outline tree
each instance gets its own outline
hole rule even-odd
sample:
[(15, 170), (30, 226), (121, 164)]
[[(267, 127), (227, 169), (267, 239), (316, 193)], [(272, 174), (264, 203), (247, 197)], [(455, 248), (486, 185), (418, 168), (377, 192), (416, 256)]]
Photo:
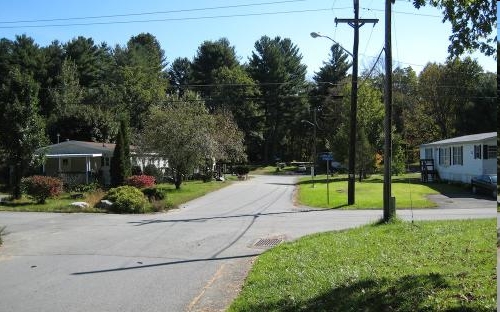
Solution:
[(107, 142), (113, 140), (117, 131), (118, 124), (115, 120), (115, 115), (109, 107), (93, 104), (83, 103), (88, 90), (79, 85), (79, 81), (77, 68), (72, 60), (66, 58), (63, 62), (60, 74), (54, 79), (59, 82), (54, 87), (50, 89), (51, 100), (54, 104), (53, 110), (48, 119), (47, 126), (47, 131), (54, 142), (57, 134), (64, 138), (77, 140)]
[(29, 72), (22, 72), (18, 66), (14, 66), (9, 75), (9, 79), (1, 86), (0, 93), (0, 145), (5, 157), (5, 161), (12, 169), (13, 174), (12, 179), (13, 193), (13, 197), (17, 199), (21, 197), (21, 179), (31, 165), (36, 164), (35, 150), (47, 144), (47, 139), (45, 135), (45, 126), (43, 118), (39, 115), (38, 94), (39, 87)]
[(42, 47), (41, 51), (43, 58), (43, 69), (44, 77), (42, 77), (40, 83), (41, 89), (39, 95), (42, 116), (48, 117), (53, 113), (56, 105), (52, 96), (52, 91), (60, 82), (58, 79), (62, 71), (62, 65), (65, 60), (63, 46), (59, 41), (56, 40), (46, 47)]
[(222, 38), (216, 41), (206, 41), (201, 44), (197, 51), (197, 53), (192, 62), (191, 71), (192, 84), (194, 85), (193, 90), (197, 91), (202, 96), (209, 111), (214, 113), (216, 104), (216, 101), (212, 101), (211, 97), (213, 89), (213, 85), (216, 83), (214, 75), (216, 70), (223, 68), (233, 69), (239, 65), (234, 46), (231, 46), (229, 40), (226, 38)]
[[(357, 120), (358, 134), (356, 139), (357, 149), (356, 160), (357, 165), (356, 170), (361, 173), (362, 178), (366, 173), (370, 173), (375, 166), (375, 153), (382, 150), (383, 146), (383, 130), (384, 108), (382, 101), (382, 94), (380, 90), (374, 86), (370, 80), (366, 80), (358, 87), (358, 109)], [(351, 143), (349, 139), (349, 125), (350, 103), (351, 85), (348, 83), (344, 83), (342, 92), (343, 98), (339, 103), (338, 113), (340, 116), (337, 127), (328, 138), (331, 143), (333, 153), (337, 160), (347, 163), (349, 146)]]
[(470, 118), (466, 115), (470, 110), (474, 102), (474, 91), (481, 76), (482, 69), (476, 61), (468, 57), (462, 60), (456, 59), (447, 61), (445, 65), (435, 64), (428, 64), (422, 71), (419, 77), (419, 94), (421, 105), (420, 109), (425, 111), (427, 118), (427, 123), (433, 123), (437, 125), (439, 131), (435, 132), (429, 139), (433, 140), (447, 138), (458, 135), (470, 134), (463, 131), (460, 123)]
[(479, 49), (483, 53), (488, 56), (495, 55), (495, 45), (496, 39), (491, 36), (496, 27), (497, 18), (496, 15), (497, 4), (493, 1), (478, 0), (460, 1), (436, 0), (413, 0), (413, 4), (417, 9), (427, 4), (442, 9), (444, 17), (442, 22), (449, 21), (452, 26), (452, 34), (449, 38), (451, 43), (448, 49), (450, 59), (471, 51)]
[[(233, 159), (241, 156), (242, 147), (241, 136), (234, 125), (230, 125), (230, 119), (220, 117), (216, 118), (208, 112), (204, 104), (197, 95), (188, 92), (182, 97), (172, 96), (165, 105), (153, 107), (139, 139), (141, 150), (158, 154), (158, 156), (168, 160), (169, 167), (174, 171), (174, 182), (177, 189), (182, 185), (183, 177), (193, 172), (197, 168), (203, 168), (209, 159)], [(221, 129), (228, 131), (227, 136)]]
[(261, 158), (261, 150), (263, 138), (263, 130), (264, 122), (262, 109), (258, 104), (258, 100), (260, 92), (257, 84), (242, 67), (238, 66), (232, 68), (224, 67), (214, 70), (213, 74), (215, 85), (212, 92), (212, 101), (216, 112), (224, 114), (229, 113), (239, 129), (244, 133), (246, 149), (250, 160), (257, 160)]
[(75, 63), (79, 74), (78, 78), (81, 85), (86, 88), (91, 88), (98, 87), (102, 80), (104, 74), (105, 68), (102, 68), (99, 58), (100, 49), (94, 42), (92, 38), (87, 38), (80, 36), (64, 44), (65, 58), (70, 59)]
[(283, 39), (279, 37), (271, 38), (264, 36), (255, 43), (255, 50), (249, 60), (248, 70), (252, 78), (260, 84), (260, 92), (262, 96), (261, 105), (265, 120), (264, 131), (263, 161), (267, 163), (278, 158), (288, 157), (293, 158), (295, 150), (289, 150), (295, 146), (290, 130), (303, 128), (300, 120), (306, 118), (308, 114), (308, 104), (305, 96), (305, 91), (307, 84), (305, 80), (306, 66), (301, 63), (302, 57), (297, 46), (288, 38)]
[(178, 96), (182, 97), (188, 88), (189, 83), (192, 79), (192, 72), (191, 68), (192, 64), (188, 58), (176, 58), (170, 66), (168, 70), (168, 75), (169, 83), (170, 87), (173, 92), (173, 94), (177, 94)]
[(224, 113), (213, 114), (214, 124), (213, 134), (217, 147), (213, 156), (218, 161), (226, 163), (237, 163), (246, 162), (247, 156), (245, 152), (244, 139), (244, 134), (238, 127), (230, 113)]
[(328, 94), (329, 89), (342, 81), (347, 75), (348, 71), (352, 65), (348, 60), (348, 54), (341, 48), (339, 44), (334, 44), (331, 48), (330, 58), (328, 61), (324, 62), (322, 67), (315, 74), (313, 78), (317, 86), (317, 94), (325, 96)]
[(111, 182), (113, 186), (118, 186), (123, 184), (127, 177), (131, 176), (130, 143), (130, 138), (127, 117), (123, 117), (120, 121), (120, 127), (117, 135), (115, 148), (113, 152), (113, 156), (110, 163), (110, 168)]
[(457, 127), (463, 134), (479, 133), (492, 132), (497, 131), (497, 115), (498, 111), (497, 94), (497, 83), (495, 73), (481, 73), (473, 87), (471, 94), (468, 100), (470, 104), (465, 107), (460, 119), (458, 121)]
[(340, 110), (341, 106), (340, 101), (340, 97), (342, 94), (342, 84), (346, 82), (347, 72), (352, 65), (348, 60), (348, 56), (338, 44), (334, 44), (331, 48), (331, 52), (329, 60), (324, 62), (322, 67), (315, 74), (313, 78), (315, 86), (310, 93), (310, 100), (312, 108), (316, 110), (318, 127), (321, 131), (318, 132), (318, 142), (323, 141), (323, 149), (330, 150), (331, 135), (336, 133), (342, 118), (346, 117), (341, 114)]
[(150, 107), (162, 103), (165, 99), (168, 82), (163, 72), (165, 66), (164, 53), (155, 37), (150, 34), (141, 34), (130, 39), (125, 48), (116, 47), (115, 52), (115, 59), (118, 66), (116, 72), (115, 82), (118, 87), (120, 100), (122, 106), (130, 115), (131, 126), (136, 129), (142, 129), (145, 119)]
[(53, 114), (57, 116), (61, 116), (69, 115), (74, 110), (73, 107), (77, 107), (82, 104), (84, 97), (84, 91), (79, 82), (78, 71), (75, 63), (71, 60), (65, 59), (61, 66), (61, 72), (56, 78), (60, 83), (54, 88), (50, 90), (51, 96), (55, 105)]

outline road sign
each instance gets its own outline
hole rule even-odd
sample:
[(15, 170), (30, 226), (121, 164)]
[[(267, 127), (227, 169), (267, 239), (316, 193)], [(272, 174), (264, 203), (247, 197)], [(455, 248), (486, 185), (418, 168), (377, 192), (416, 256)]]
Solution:
[(322, 154), (321, 157), (322, 160), (327, 161), (332, 161), (333, 159), (333, 155), (331, 154)]

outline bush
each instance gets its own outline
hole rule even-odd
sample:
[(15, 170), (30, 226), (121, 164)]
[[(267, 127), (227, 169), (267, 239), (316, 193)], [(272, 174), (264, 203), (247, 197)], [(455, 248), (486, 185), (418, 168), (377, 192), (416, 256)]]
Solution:
[(142, 175), (143, 173), (141, 167), (137, 165), (135, 165), (131, 167), (131, 171), (132, 175)]
[(113, 204), (110, 210), (117, 213), (139, 213), (143, 211), (146, 204), (146, 200), (143, 193), (135, 187), (131, 186), (120, 186), (122, 187), (113, 188), (109, 190), (107, 195), (103, 198), (112, 202)]
[(161, 171), (153, 164), (149, 164), (145, 166), (144, 171), (144, 175), (148, 175), (150, 176), (157, 177), (161, 176)]
[(145, 175), (135, 175), (127, 178), (125, 182), (126, 185), (133, 186), (137, 188), (143, 188), (152, 187), (155, 183), (155, 179), (153, 176)]
[(70, 191), (82, 193), (86, 193), (93, 192), (99, 189), (100, 189), (100, 184), (96, 182), (92, 182), (94, 183), (84, 184), (79, 184), (67, 190)]
[(142, 190), (142, 192), (148, 199), (151, 202), (165, 199), (165, 193), (164, 193), (159, 189), (155, 187), (149, 187), (151, 188), (146, 188)]
[(241, 176), (242, 175), (247, 175), (249, 172), (249, 167), (245, 166), (236, 166), (235, 168), (235, 172), (236, 174)]
[(45, 203), (46, 199), (56, 197), (62, 193), (63, 189), (63, 183), (61, 179), (53, 177), (41, 176), (36, 175), (22, 179), (22, 186), (23, 190), (27, 195), (38, 203), (41, 204)]

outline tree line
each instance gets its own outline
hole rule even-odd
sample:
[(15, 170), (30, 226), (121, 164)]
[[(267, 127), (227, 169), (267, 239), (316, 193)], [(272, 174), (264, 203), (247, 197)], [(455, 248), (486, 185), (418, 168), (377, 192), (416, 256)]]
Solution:
[[(96, 44), (92, 38), (78, 37), (66, 43), (55, 41), (43, 48), (27, 35), (16, 36), (15, 40), (0, 39), (0, 135), (2, 163), (13, 166), (17, 172), (23, 172), (33, 161), (30, 151), (60, 139), (108, 142), (116, 141), (121, 118), (125, 115), (137, 144), (151, 150), (161, 145), (161, 138), (172, 137), (185, 138), (208, 125), (213, 138), (219, 133), (217, 143), (205, 147), (207, 157), (225, 149), (227, 153), (220, 153), (220, 160), (272, 163), (278, 160), (311, 160), (312, 128), (307, 122), (317, 115), (317, 152), (330, 151), (341, 162), (347, 159), (350, 94), (349, 58), (339, 45), (332, 45), (330, 55), (310, 82), (306, 78), (306, 70), (299, 47), (287, 38), (263, 36), (256, 42), (251, 56), (242, 63), (227, 38), (202, 42), (193, 58), (177, 58), (168, 64), (165, 52), (152, 34), (143, 33), (133, 37), (123, 46), (110, 47), (105, 43)], [(496, 130), (496, 74), (485, 72), (475, 60), (455, 57), (442, 64), (430, 63), (418, 74), (410, 67), (394, 69), (394, 150), (403, 161), (414, 158), (410, 152), (423, 143), (452, 136)], [(361, 170), (372, 170), (383, 148), (383, 75), (365, 72), (360, 78), (357, 140)], [(171, 121), (186, 120), (188, 115), (175, 113), (169, 109), (182, 106), (194, 113), (188, 116), (219, 116), (208, 119), (198, 118), (197, 124), (171, 131), (175, 126)], [(173, 141), (162, 146), (174, 147), (177, 143)], [(244, 148), (236, 147), (242, 142)]]

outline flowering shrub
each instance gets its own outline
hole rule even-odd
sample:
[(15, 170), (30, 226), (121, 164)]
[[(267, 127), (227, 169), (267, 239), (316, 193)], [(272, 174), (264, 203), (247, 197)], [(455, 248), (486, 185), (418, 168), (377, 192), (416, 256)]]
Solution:
[(47, 198), (57, 197), (62, 193), (63, 189), (63, 183), (61, 179), (53, 177), (41, 176), (36, 175), (22, 179), (22, 187), (24, 192), (38, 203), (43, 204)]
[(144, 188), (142, 191), (142, 192), (148, 199), (151, 202), (165, 199), (165, 193), (163, 192), (159, 189), (155, 187), (150, 187), (148, 188)]
[(125, 182), (126, 185), (133, 186), (137, 188), (141, 188), (152, 187), (155, 183), (155, 179), (153, 176), (145, 175), (135, 175), (128, 177)]
[(122, 187), (113, 188), (109, 190), (107, 195), (103, 198), (112, 202), (111, 211), (118, 213), (139, 213), (143, 211), (145, 207), (146, 203), (146, 199), (141, 191), (135, 187), (131, 186), (120, 186)]

